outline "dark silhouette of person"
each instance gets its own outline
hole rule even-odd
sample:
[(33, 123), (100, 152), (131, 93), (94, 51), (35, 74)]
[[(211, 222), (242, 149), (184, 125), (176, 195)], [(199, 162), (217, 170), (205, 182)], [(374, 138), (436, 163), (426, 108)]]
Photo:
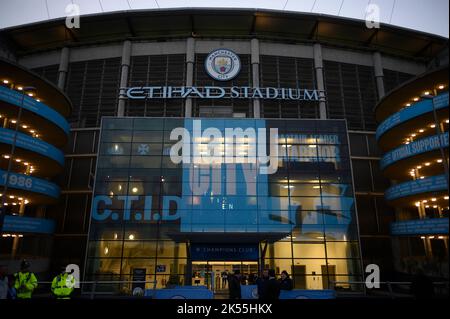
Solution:
[(433, 284), (430, 278), (426, 276), (422, 269), (418, 269), (418, 270), (412, 280), (411, 291), (411, 292), (417, 300), (418, 299), (428, 299), (433, 297), (434, 295), (434, 289)]
[(269, 278), (266, 283), (265, 292), (263, 299), (268, 300), (275, 300), (279, 299), (280, 291), (280, 284), (276, 278), (275, 275), (275, 270), (271, 268), (268, 272)]
[(262, 271), (261, 276), (257, 278), (256, 282), (258, 293), (258, 299), (265, 299), (267, 280), (268, 282), (269, 276), (268, 271), (267, 269)]
[(281, 274), (281, 278), (279, 279), (280, 289), (281, 290), (292, 290), (293, 288), (293, 282), (286, 270), (283, 270)]
[(240, 270), (236, 270), (231, 276), (229, 273), (228, 278), (229, 298), (232, 299), (241, 299), (241, 279)]

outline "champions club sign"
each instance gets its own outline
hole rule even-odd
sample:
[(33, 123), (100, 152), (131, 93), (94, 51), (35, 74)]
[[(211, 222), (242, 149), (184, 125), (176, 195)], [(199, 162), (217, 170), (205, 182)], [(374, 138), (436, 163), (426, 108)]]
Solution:
[[(206, 86), (202, 87), (192, 86), (141, 86), (125, 88), (125, 94), (128, 99), (183, 99), (187, 98), (218, 99), (226, 98), (257, 99), (292, 100), (307, 101), (325, 101), (325, 92), (322, 90), (293, 88), (260, 87), (238, 86), (227, 87), (213, 86)], [(229, 81), (236, 77), (239, 73), (241, 68), (241, 63), (239, 57), (233, 51), (226, 49), (218, 49), (211, 52), (205, 60), (205, 69), (209, 76), (215, 80), (220, 81)]]

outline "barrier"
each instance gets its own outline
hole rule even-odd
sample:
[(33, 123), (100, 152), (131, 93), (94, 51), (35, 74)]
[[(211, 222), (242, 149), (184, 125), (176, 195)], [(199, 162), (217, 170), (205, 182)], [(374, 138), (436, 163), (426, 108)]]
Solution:
[[(279, 299), (336, 299), (336, 294), (334, 290), (315, 290), (297, 289), (292, 290), (281, 290)], [(258, 299), (257, 285), (241, 285), (241, 295), (242, 299)]]
[(155, 299), (213, 299), (214, 295), (206, 286), (178, 286), (174, 288), (164, 289), (158, 289), (154, 290), (148, 289), (145, 292), (144, 296), (148, 297), (152, 296)]

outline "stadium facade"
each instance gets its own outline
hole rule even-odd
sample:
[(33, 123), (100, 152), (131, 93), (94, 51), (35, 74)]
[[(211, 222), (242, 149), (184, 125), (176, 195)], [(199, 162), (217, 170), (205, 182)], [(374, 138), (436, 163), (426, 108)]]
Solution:
[[(211, 270), (216, 274), (240, 269), (246, 276), (267, 267), (293, 274), (295, 288), (312, 289), (340, 288), (358, 291), (367, 264), (380, 265), (382, 279), (403, 279), (421, 268), (434, 278), (448, 278), (448, 186), (442, 164), (448, 158), (448, 38), (382, 24), (378, 29), (368, 29), (362, 21), (313, 14), (243, 9), (176, 9), (127, 12), (82, 16), (80, 29), (67, 29), (61, 19), (4, 29), (0, 34), (2, 92), (20, 96), (17, 86), (49, 85), (44, 103), (70, 122), (69, 133), (44, 116), (35, 122), (24, 106), (2, 97), (2, 104), (14, 111), (24, 108), (24, 119), (43, 131), (41, 140), (60, 148), (66, 144), (63, 173), (58, 172), (63, 163), (47, 152), (41, 159), (40, 151), (17, 145), (18, 152), (28, 153), (36, 163), (36, 172), (26, 172), (30, 178), (40, 177), (62, 188), (54, 203), (39, 202), (16, 218), (37, 217), (56, 223), (42, 246), (36, 248), (39, 228), (8, 232), (22, 237), (2, 238), (2, 260), (12, 261), (25, 257), (44, 262), (42, 277), (64, 264), (79, 264), (86, 280), (130, 280), (137, 277), (156, 281), (156, 286), (211, 284)], [(403, 143), (410, 148), (423, 138), (431, 140), (416, 154), (396, 150)], [(411, 179), (430, 188), (406, 195), (404, 182), (415, 192)], [(2, 155), (8, 155), (8, 142), (2, 141)], [(431, 178), (439, 178), (439, 189), (433, 188)], [(11, 171), (6, 162), (2, 157), (2, 170)], [(404, 224), (405, 220), (420, 221), (414, 226)], [(434, 201), (430, 209), (423, 200)], [(30, 76), (22, 79), (21, 71)]]

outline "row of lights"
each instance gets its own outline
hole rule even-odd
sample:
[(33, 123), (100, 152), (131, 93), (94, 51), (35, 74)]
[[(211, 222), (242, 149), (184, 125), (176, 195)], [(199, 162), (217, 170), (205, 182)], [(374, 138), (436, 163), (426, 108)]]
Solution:
[[(24, 89), (24, 87), (20, 85), (12, 85), (12, 84), (8, 79), (4, 79), (2, 80), (3, 84), (8, 85), (19, 91), (23, 91)], [(36, 102), (41, 102), (41, 99), (40, 99), (36, 97), (35, 96), (35, 93), (34, 93), (30, 91), (30, 92), (27, 93), (28, 96), (33, 97), (35, 97)]]
[[(424, 167), (428, 167), (432, 165), (434, 163), (432, 162), (426, 162), (421, 165), (419, 165), (414, 168), (409, 171), (411, 172), (409, 172), (412, 177), (416, 177), (416, 169), (419, 170), (423, 168)], [(442, 163), (443, 160), (441, 159), (436, 159), (435, 162), (438, 163)], [(423, 176), (419, 176), (420, 179), (422, 179), (425, 177)]]
[[(13, 160), (18, 163), (22, 163), (25, 166), (29, 166), (30, 168), (30, 173), (32, 173), (36, 170), (35, 169), (32, 164), (31, 166), (29, 162), (24, 162), (22, 159), (16, 158)], [(11, 156), (9, 154), (5, 154), (1, 156), (6, 159), (10, 159)]]
[[(435, 239), (436, 237), (434, 236), (429, 236), (428, 235), (428, 239)], [(437, 236), (437, 240), (438, 239), (444, 239), (444, 236)], [(422, 236), (420, 238), (422, 239), (426, 239), (427, 238), (426, 236)]]
[[(435, 87), (439, 90), (443, 90), (445, 87), (445, 85), (444, 84), (440, 84)], [(424, 91), (423, 94), (424, 96), (428, 96), (432, 93), (429, 91)], [(415, 97), (413, 98), (412, 99), (413, 102), (417, 102), (421, 99), (419, 97)], [(409, 102), (405, 104), (406, 107), (410, 107), (412, 103), (410, 102)]]
[[(429, 200), (422, 200), (423, 201), (419, 201), (415, 203), (415, 206), (418, 207), (422, 204), (426, 204), (430, 201)], [(431, 198), (430, 200), (432, 202), (436, 202), (437, 200), (437, 198)], [(449, 196), (444, 196), (443, 199), (445, 200), (449, 200)], [(432, 205), (433, 208), (437, 208), (439, 206), (437, 205)], [(429, 208), (432, 206), (428, 205), (425, 205), (425, 208)]]
[(23, 236), (23, 234), (13, 234), (5, 233), (7, 234), (2, 234), (2, 238), (3, 236), (4, 238), (8, 237), (17, 238), (15, 237), (22, 238)]
[[(34, 137), (38, 138), (41, 135), (37, 134), (37, 133), (35, 129), (30, 128), (30, 126), (26, 124), (23, 124), (21, 125), (22, 129), (27, 130), (28, 128), (28, 132)], [(16, 124), (17, 122), (17, 120), (13, 119), (8, 120), (13, 124)], [(3, 118), (3, 115), (0, 114), (0, 119)]]
[[(407, 136), (403, 144), (408, 144), (418, 135), (425, 132), (425, 131), (428, 127), (433, 129), (434, 128), (437, 126), (433, 123), (431, 124), (430, 124), (425, 128), (418, 129), (416, 132), (410, 134), (408, 138)], [(449, 122), (448, 118), (445, 122), (447, 125)]]
[[(13, 195), (9, 195), (8, 198), (11, 200), (17, 200), (20, 202), (15, 202), (9, 203), (13, 206), (18, 205), (22, 202), (25, 204), (29, 204), (31, 202), (27, 199), (22, 197), (17, 197)], [(5, 202), (5, 206), (7, 206), (10, 204)], [(2, 195), (4, 194), (0, 194), (0, 197), (4, 196)]]

